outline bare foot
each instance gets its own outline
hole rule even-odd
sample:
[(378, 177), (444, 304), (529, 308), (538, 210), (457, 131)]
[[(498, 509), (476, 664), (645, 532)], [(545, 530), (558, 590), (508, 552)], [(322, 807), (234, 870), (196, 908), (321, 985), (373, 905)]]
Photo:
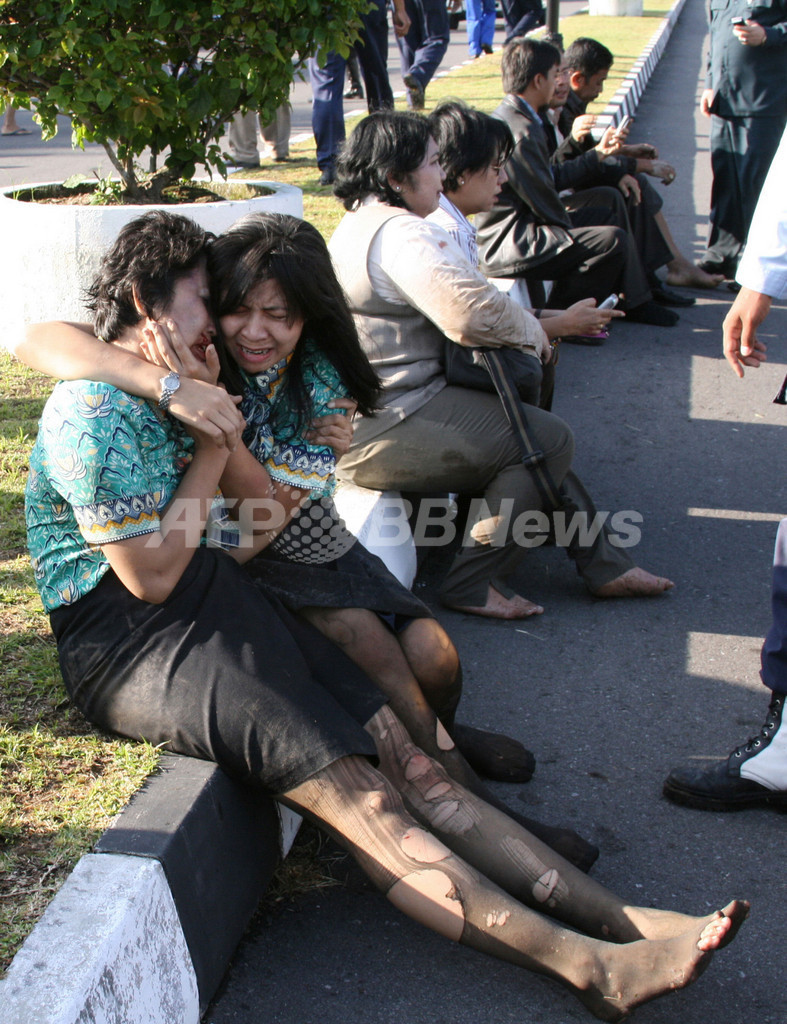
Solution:
[(533, 603), (519, 595), (515, 595), (511, 598), (506, 598), (495, 588), (489, 584), (487, 601), (484, 606), (461, 606), (444, 601), (445, 606), (454, 610), (485, 617), (505, 619), (521, 619), (542, 614), (545, 609), (541, 606)]
[(602, 598), (618, 597), (625, 598), (635, 597), (656, 596), (672, 588), (674, 584), (670, 579), (656, 576), (639, 567), (635, 566), (618, 577), (596, 589), (591, 591), (596, 596)]
[(637, 1007), (666, 993), (685, 987), (697, 979), (708, 965), (714, 952), (728, 944), (742, 921), (718, 911), (709, 918), (701, 919), (690, 931), (670, 939), (653, 941), (643, 940), (620, 946), (602, 945), (598, 959), (586, 983), (572, 987), (580, 1000), (598, 1019), (615, 1022), (623, 1020)]
[(637, 907), (626, 908), (626, 916), (633, 926), (636, 934), (639, 938), (651, 940), (662, 940), (676, 937), (690, 931), (700, 925), (709, 924), (721, 916), (729, 918), (731, 923), (722, 945), (728, 945), (749, 913), (749, 902), (744, 900), (733, 900), (720, 911), (703, 918), (653, 908)]
[(714, 289), (725, 279), (723, 274), (709, 274), (701, 268), (686, 260), (684, 261), (674, 261), (668, 265), (667, 284), (673, 287), (680, 287), (702, 289)]

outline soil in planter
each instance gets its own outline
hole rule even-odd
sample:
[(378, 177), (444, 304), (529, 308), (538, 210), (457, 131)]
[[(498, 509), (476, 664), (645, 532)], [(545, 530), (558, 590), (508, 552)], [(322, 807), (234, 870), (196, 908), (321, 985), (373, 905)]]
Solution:
[[(233, 182), (221, 182), (208, 185), (200, 183), (179, 183), (164, 189), (161, 198), (157, 200), (150, 199), (151, 205), (173, 205), (209, 203), (220, 201), (245, 200), (273, 194), (274, 190), (262, 185), (250, 185)], [(131, 200), (124, 199), (100, 198), (96, 196), (96, 183), (86, 182), (70, 187), (56, 185), (34, 188), (21, 188), (12, 195), (17, 201), (64, 205), (129, 205), (145, 205), (144, 198)]]

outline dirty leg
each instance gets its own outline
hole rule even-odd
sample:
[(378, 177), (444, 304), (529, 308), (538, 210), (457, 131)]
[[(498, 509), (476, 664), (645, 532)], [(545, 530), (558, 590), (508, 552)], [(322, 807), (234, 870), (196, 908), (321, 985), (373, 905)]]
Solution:
[[(455, 649), (447, 635), (441, 629), (440, 655), (425, 656), (424, 649), (427, 645), (432, 651), (438, 637), (420, 624), (433, 620), (416, 620), (404, 632), (401, 645), (373, 612), (363, 609), (306, 608), (301, 613), (344, 651), (390, 699), (392, 708), (418, 746), (445, 767), (451, 776), (468, 789), (508, 814), (513, 813), (482, 782), (456, 747), (447, 730), (436, 715), (431, 702), (455, 708), (460, 693), (459, 664)], [(555, 843), (562, 854), (588, 871), (599, 851), (571, 830), (555, 828), (532, 820), (520, 818), (527, 828), (532, 828), (545, 842)], [(421, 675), (431, 677), (430, 701), (426, 698), (416, 674), (415, 665)]]
[(390, 709), (384, 706), (366, 725), (377, 743), (381, 772), (389, 779), (414, 814), (452, 850), (517, 899), (588, 934), (616, 942), (631, 942), (638, 939), (666, 939), (680, 935), (708, 919), (632, 906), (579, 871), (511, 818), (465, 789), (415, 745)]
[(691, 982), (700, 973), (714, 949), (720, 946), (731, 927), (730, 918), (716, 914), (710, 921), (696, 921), (688, 932), (668, 940), (635, 942), (622, 946), (599, 941), (566, 929), (522, 905), (454, 854), (441, 840), (409, 816), (393, 786), (362, 758), (350, 757), (340, 759), (279, 799), (317, 820), (351, 850), (370, 877), (396, 907), (442, 935), (518, 965), (551, 976), (569, 988), (599, 1019), (617, 1021), (643, 1002)]

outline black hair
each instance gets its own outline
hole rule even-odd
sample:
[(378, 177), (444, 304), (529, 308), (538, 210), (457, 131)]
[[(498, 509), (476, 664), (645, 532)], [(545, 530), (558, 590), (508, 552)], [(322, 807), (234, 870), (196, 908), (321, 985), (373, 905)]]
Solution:
[[(207, 244), (213, 236), (188, 218), (160, 210), (151, 212), (126, 223), (103, 258), (96, 277), (87, 292), (87, 306), (93, 314), (94, 330), (98, 337), (110, 342), (119, 338), (125, 328), (135, 326), (146, 316), (156, 319), (161, 316), (172, 301), (176, 282), (205, 261)], [(135, 298), (145, 312), (140, 314)]]
[(544, 41), (521, 37), (515, 37), (505, 45), (502, 57), (502, 82), (504, 93), (522, 94), (539, 73), (545, 77), (552, 67), (561, 65), (561, 52), (553, 45)]
[[(240, 219), (211, 244), (208, 263), (213, 310), (217, 319), (233, 313), (246, 302), (249, 292), (262, 282), (272, 279), (280, 289), (290, 317), (304, 320), (302, 338), (311, 339), (336, 369), (362, 414), (371, 415), (378, 402), (382, 384), (361, 347), (353, 317), (335, 271), (325, 242), (318, 230), (306, 221), (285, 214), (248, 214)], [(302, 371), (303, 348), (298, 344), (289, 363), (284, 385), (290, 392), (302, 428), (313, 415)], [(228, 386), (237, 392), (242, 391), (242, 377), (227, 355), (218, 322), (217, 347), (222, 364), (222, 374)]]
[(514, 148), (514, 138), (508, 125), (501, 120), (471, 107), (460, 101), (447, 101), (440, 104), (431, 114), (428, 119), (431, 132), (438, 146), (440, 163), (446, 175), (444, 186), (445, 192), (455, 191), (459, 186), (458, 180), (462, 174), (482, 171), (496, 163), (504, 164)]
[(359, 122), (340, 151), (336, 163), (336, 179), (334, 185), (334, 193), (347, 210), (353, 210), (366, 196), (373, 196), (390, 205), (405, 207), (403, 197), (390, 186), (388, 179), (389, 175), (399, 180), (406, 180), (425, 160), (431, 135), (427, 119), (419, 114), (403, 111), (381, 110), (368, 115)]
[(614, 59), (612, 52), (600, 42), (588, 37), (579, 37), (565, 50), (564, 61), (570, 72), (578, 72), (589, 78), (602, 71), (607, 70), (612, 66)]

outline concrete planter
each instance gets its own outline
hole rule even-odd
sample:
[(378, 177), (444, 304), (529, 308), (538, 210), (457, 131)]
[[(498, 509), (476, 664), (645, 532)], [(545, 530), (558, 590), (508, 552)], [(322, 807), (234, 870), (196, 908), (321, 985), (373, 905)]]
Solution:
[[(0, 276), (4, 298), (5, 328), (11, 338), (27, 323), (49, 319), (85, 320), (87, 316), (82, 300), (84, 290), (93, 278), (101, 256), (125, 223), (154, 208), (149, 206), (81, 206), (20, 201), (13, 197), (21, 191), (19, 186), (0, 190)], [(205, 228), (218, 234), (246, 213), (253, 211), (287, 213), (299, 217), (303, 215), (302, 191), (296, 187), (268, 181), (239, 182), (271, 189), (272, 193), (250, 199), (170, 206), (166, 208), (192, 218)], [(46, 187), (37, 184), (22, 187), (26, 189)]]
[(590, 0), (589, 9), (590, 15), (613, 16), (643, 16), (643, 0)]

